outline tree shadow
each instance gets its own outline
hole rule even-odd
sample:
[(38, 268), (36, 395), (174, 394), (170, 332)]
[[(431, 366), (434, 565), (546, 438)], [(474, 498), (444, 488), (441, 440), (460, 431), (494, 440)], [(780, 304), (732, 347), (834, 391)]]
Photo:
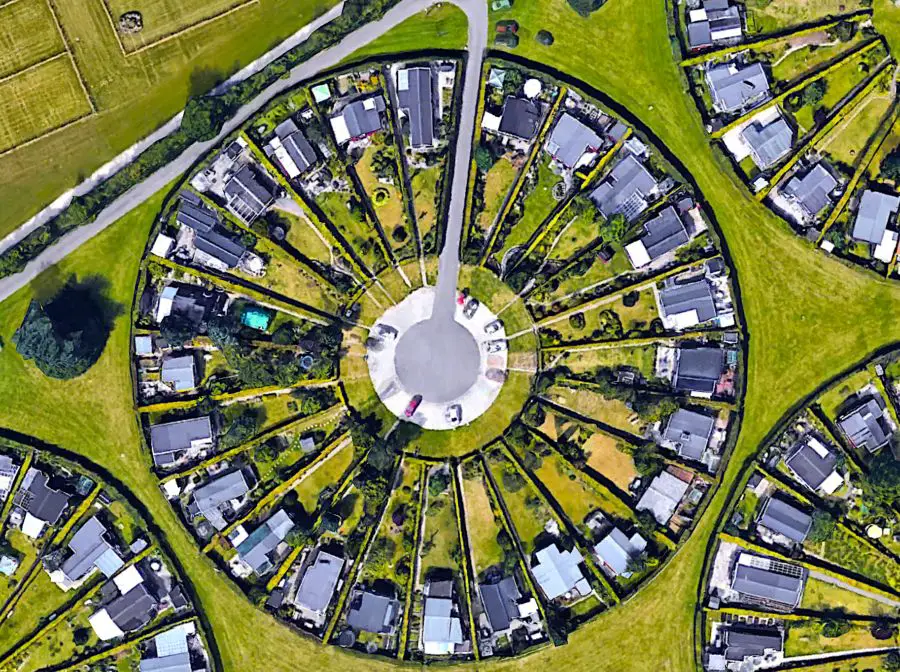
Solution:
[[(44, 310), (54, 323), (60, 333), (69, 333), (83, 329), (89, 326), (97, 330), (98, 337), (102, 332), (104, 343), (114, 327), (116, 318), (124, 314), (124, 305), (110, 298), (110, 284), (108, 279), (98, 275), (86, 277), (80, 280), (74, 274), (66, 280), (61, 289), (44, 304)], [(42, 290), (49, 290), (54, 286), (48, 282)], [(59, 282), (60, 278), (58, 274), (55, 281)]]
[(192, 98), (204, 95), (226, 79), (224, 72), (215, 68), (201, 67), (192, 71), (189, 78), (188, 91), (188, 98)]

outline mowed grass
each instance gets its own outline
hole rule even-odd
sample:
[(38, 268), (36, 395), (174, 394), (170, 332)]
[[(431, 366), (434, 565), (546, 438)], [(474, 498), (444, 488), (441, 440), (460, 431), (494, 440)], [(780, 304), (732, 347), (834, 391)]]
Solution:
[(622, 441), (604, 433), (598, 432), (587, 439), (582, 447), (587, 457), (588, 465), (606, 477), (623, 491), (627, 492), (629, 484), (638, 476), (632, 457), (622, 450)]
[(786, 656), (814, 655), (827, 652), (846, 651), (893, 646), (898, 646), (898, 640), (896, 635), (888, 640), (879, 640), (874, 637), (868, 624), (853, 624), (850, 631), (837, 637), (823, 637), (821, 630), (823, 622), (815, 620), (802, 622), (789, 624), (784, 647)]
[(0, 78), (5, 77), (50, 57), (63, 51), (65, 47), (55, 23), (48, 4), (29, 0), (15, 0), (0, 6)]
[[(452, 488), (448, 485), (447, 489), (435, 496), (430, 492), (426, 495), (427, 501), (424, 519), (424, 530), (420, 549), (421, 569), (420, 578), (424, 581), (432, 570), (449, 569), (455, 573), (461, 572), (460, 563), (461, 556), (459, 542), (459, 534), (456, 517), (456, 508)], [(434, 471), (429, 477), (429, 487), (434, 477)]]
[(160, 39), (177, 33), (243, 4), (252, 4), (254, 0), (103, 0), (107, 5), (114, 20), (127, 11), (139, 11), (143, 19), (143, 29), (135, 33), (120, 33), (120, 38), (126, 51), (131, 51), (153, 43)]
[(511, 488), (506, 484), (513, 479), (504, 480), (504, 474), (519, 474), (515, 466), (504, 456), (495, 453), (488, 458), (488, 466), (495, 481), (501, 497), (507, 508), (512, 526), (519, 537), (527, 554), (534, 552), (536, 539), (544, 530), (544, 526), (550, 521), (556, 519), (549, 507), (540, 499), (534, 487), (526, 480), (518, 488)]
[(0, 82), (0, 100), (4, 100), (4, 112), (0, 119), (0, 152), (34, 138), (90, 113), (91, 107), (80, 85), (69, 57), (61, 56)]
[(826, 611), (840, 609), (849, 614), (875, 616), (897, 614), (890, 607), (876, 600), (845, 589), (839, 586), (814, 578), (809, 578), (806, 583), (801, 603), (800, 608), (816, 611)]
[(476, 575), (503, 561), (504, 552), (497, 541), (497, 536), (502, 529), (495, 519), (481, 468), (472, 466), (476, 470), (472, 477), (462, 477), (462, 486), (469, 546), (473, 557)]
[(413, 202), (416, 221), (420, 234), (423, 238), (435, 225), (437, 213), (436, 193), (437, 181), (446, 163), (442, 160), (438, 165), (423, 169), (413, 169), (411, 173), (411, 183)]
[(507, 194), (513, 185), (517, 172), (510, 161), (505, 156), (497, 160), (486, 174), (483, 194), (484, 206), (475, 219), (475, 225), (484, 232), (488, 231), (499, 213)]
[(792, 39), (788, 38), (763, 52), (771, 55), (771, 72), (774, 80), (784, 82), (790, 82), (812, 71), (827, 62), (854, 47), (863, 39), (861, 33), (857, 32), (851, 40), (834, 44), (830, 44), (830, 38), (824, 32), (815, 34), (822, 37), (824, 44), (815, 44), (796, 49), (787, 54), (786, 50), (792, 46)]
[(833, 160), (852, 166), (862, 153), (867, 142), (880, 126), (890, 106), (891, 100), (888, 96), (880, 93), (872, 93), (855, 109), (849, 113), (848, 118), (839, 123), (834, 130), (827, 134), (817, 146), (817, 150), (825, 154)]
[(748, 27), (752, 32), (761, 33), (769, 33), (789, 27), (793, 25), (809, 22), (824, 17), (853, 11), (864, 7), (863, 3), (857, 0), (747, 0), (746, 7)]

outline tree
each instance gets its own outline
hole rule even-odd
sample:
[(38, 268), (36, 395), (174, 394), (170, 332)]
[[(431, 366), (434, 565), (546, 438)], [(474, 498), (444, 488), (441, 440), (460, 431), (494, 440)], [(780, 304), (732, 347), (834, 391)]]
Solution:
[(555, 40), (551, 32), (546, 30), (540, 30), (536, 35), (536, 39), (541, 45), (549, 46), (553, 44)]
[(888, 672), (897, 672), (900, 668), (900, 652), (892, 651), (884, 658), (883, 668)]
[(192, 141), (204, 141), (212, 139), (218, 134), (229, 115), (228, 105), (218, 96), (204, 96), (189, 99), (184, 111), (180, 127)]
[(81, 646), (86, 645), (90, 638), (91, 632), (88, 628), (81, 627), (74, 630), (73, 635), (73, 640), (76, 645)]
[(642, 476), (647, 476), (653, 473), (657, 470), (661, 460), (654, 444), (648, 442), (639, 445), (634, 448), (632, 452), (632, 458), (636, 469)]
[(220, 442), (223, 448), (229, 448), (239, 445), (243, 443), (256, 433), (259, 427), (259, 418), (257, 414), (252, 412), (247, 412), (236, 418), (221, 439)]
[(624, 215), (620, 214), (616, 214), (604, 222), (600, 227), (600, 234), (602, 238), (608, 242), (613, 243), (620, 242), (624, 237), (627, 232), (628, 226)]
[(836, 525), (836, 521), (827, 511), (821, 510), (816, 510), (812, 515), (812, 523), (808, 539), (813, 542), (822, 542), (830, 539), (834, 532)]
[(900, 498), (900, 461), (895, 460), (890, 450), (884, 449), (871, 462), (868, 476), (863, 486), (869, 495), (890, 507)]
[(100, 301), (89, 288), (70, 283), (55, 297), (43, 305), (37, 301), (32, 301), (20, 326), (11, 339), (18, 353), (26, 360), (33, 360), (38, 369), (48, 376), (59, 379), (73, 378), (86, 372), (99, 358), (104, 349), (111, 329)]
[(197, 332), (195, 325), (184, 316), (177, 314), (172, 314), (164, 317), (160, 324), (160, 335), (172, 346), (178, 347), (191, 340), (196, 336)]
[(494, 155), (486, 145), (479, 144), (474, 153), (474, 159), (479, 170), (486, 173), (491, 169), (495, 161)]
[(854, 37), (856, 24), (850, 21), (842, 21), (826, 31), (830, 38), (838, 40), (842, 42), (846, 42), (850, 40)]
[(506, 470), (505, 470), (502, 476), (502, 481), (505, 489), (512, 493), (516, 492), (525, 486), (525, 480), (519, 472), (511, 468)]
[(880, 176), (884, 178), (895, 182), (900, 181), (900, 150), (894, 148), (882, 161), (880, 167)]
[(801, 100), (804, 105), (814, 106), (822, 100), (827, 90), (827, 82), (823, 79), (818, 79), (805, 87), (801, 94)]
[(430, 477), (428, 484), (428, 489), (430, 497), (436, 497), (446, 491), (450, 483), (450, 476), (446, 471), (440, 470)]
[(603, 4), (604, 0), (568, 0), (569, 5), (581, 16), (586, 18)]
[(582, 311), (574, 314), (569, 317), (569, 323), (572, 328), (578, 330), (584, 329), (586, 323), (586, 319)]
[(831, 619), (831, 618), (824, 621), (821, 628), (822, 636), (826, 638), (837, 638), (849, 632), (852, 626), (849, 622), (843, 619)]

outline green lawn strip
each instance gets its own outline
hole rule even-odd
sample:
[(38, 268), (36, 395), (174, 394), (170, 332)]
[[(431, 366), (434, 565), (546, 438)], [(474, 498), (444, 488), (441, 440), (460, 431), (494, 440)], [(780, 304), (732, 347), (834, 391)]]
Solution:
[[(562, 351), (562, 357), (559, 364), (567, 367), (574, 373), (590, 371), (598, 367), (603, 367), (615, 370), (625, 367), (632, 367), (636, 369), (647, 379), (653, 379), (655, 375), (655, 365), (657, 350), (660, 344), (658, 339), (651, 343), (636, 345), (628, 345), (617, 347), (611, 343), (600, 347), (594, 345), (580, 346), (571, 346)], [(552, 349), (548, 354), (553, 355)]]
[(360, 457), (355, 454), (355, 446), (351, 443), (346, 443), (342, 441), (327, 462), (321, 462), (321, 467), (312, 472), (307, 470), (304, 477), (294, 480), (293, 487), (289, 488), (295, 491), (302, 506), (310, 514), (320, 511), (320, 495), (325, 488), (345, 478), (355, 470), (358, 465)]
[[(449, 569), (456, 575), (461, 573), (462, 550), (459, 544), (459, 536), (456, 523), (456, 501), (449, 483), (447, 489), (435, 496), (430, 491), (426, 497), (423, 543), (420, 550), (421, 560), (420, 583), (424, 584), (424, 580), (431, 570)], [(430, 474), (428, 487), (435, 476)]]
[(447, 164), (446, 158), (442, 158), (437, 165), (426, 168), (412, 168), (410, 179), (412, 191), (413, 205), (416, 221), (420, 236), (424, 239), (427, 234), (433, 230), (436, 223), (438, 209), (437, 202), (438, 195), (437, 191), (438, 181)]
[(871, 9), (854, 15), (850, 15), (785, 34), (781, 34), (774, 36), (764, 36), (754, 39), (744, 40), (739, 44), (689, 57), (681, 60), (680, 65), (684, 67), (703, 63), (709, 60), (718, 60), (725, 56), (750, 49), (761, 50), (765, 47), (788, 38), (795, 39), (807, 35), (827, 30), (846, 20), (862, 21), (871, 17)]
[(413, 596), (415, 592), (415, 578), (418, 574), (420, 560), (419, 555), (424, 530), (423, 519), (426, 493), (427, 467), (426, 463), (404, 458), (404, 462), (408, 462), (412, 468), (417, 470), (416, 479), (418, 486), (418, 494), (415, 499), (414, 510), (414, 526), (415, 531), (411, 564), (405, 587), (406, 591), (398, 651), (399, 660), (405, 659), (407, 646), (410, 637), (411, 621), (410, 614)]
[(613, 340), (604, 340), (580, 339), (576, 341), (557, 344), (544, 344), (541, 349), (543, 353), (589, 352), (599, 350), (607, 350), (629, 348), (637, 348), (647, 346), (657, 346), (662, 341), (674, 343), (706, 337), (710, 335), (709, 330), (695, 330), (657, 336), (636, 337)]
[(501, 443), (486, 457), (491, 477), (498, 487), (505, 509), (509, 513), (511, 522), (528, 558), (535, 552), (535, 541), (544, 531), (544, 527), (547, 522), (556, 519), (552, 511), (545, 501), (539, 498), (532, 483), (528, 480), (521, 481), (517, 490), (510, 490), (509, 484), (515, 479), (509, 476), (510, 473), (518, 475), (518, 470), (515, 464), (508, 459), (505, 446)]
[[(474, 191), (479, 172), (473, 151), (468, 170), (462, 234), (460, 245), (460, 250), (466, 249), (469, 244), (472, 229), (475, 225), (475, 220), (473, 215)], [(483, 120), (485, 105), (486, 81), (491, 65), (486, 59), (482, 65), (478, 93), (478, 100), (475, 117), (476, 123), (471, 141), (474, 148), (480, 141), (482, 131), (480, 127)], [(453, 156), (452, 152), (447, 164), (453, 164)]]
[(807, 148), (815, 147), (825, 138), (860, 105), (865, 101), (878, 85), (882, 84), (881, 77), (882, 71), (887, 71), (883, 68), (873, 74), (868, 84), (860, 90), (851, 98), (819, 129), (810, 135), (808, 139), (791, 151), (792, 155), (785, 163), (769, 180), (768, 185), (756, 193), (756, 199), (762, 201), (769, 193), (806, 153)]
[(806, 672), (869, 672), (882, 671), (887, 669), (885, 665), (887, 658), (885, 653), (873, 655), (863, 655), (856, 657), (841, 658), (838, 660), (831, 660), (817, 664), (804, 665), (799, 668), (785, 668)]
[(514, 184), (519, 173), (505, 156), (504, 156), (497, 159), (485, 175), (485, 181), (483, 197), (484, 208), (477, 214), (472, 222), (471, 226), (476, 227), (483, 233), (487, 233), (493, 230), (495, 226), (499, 221), (499, 214), (504, 205), (508, 200), (508, 195)]
[(460, 482), (459, 465), (452, 462), (450, 466), (451, 476), (451, 489), (454, 502), (454, 509), (456, 521), (456, 526), (459, 538), (459, 546), (462, 557), (460, 562), (464, 587), (465, 608), (468, 614), (469, 630), (469, 637), (476, 662), (480, 659), (480, 652), (477, 643), (476, 628), (474, 616), (472, 591), (475, 570), (471, 563), (471, 552), (468, 544), (467, 525), (465, 518), (463, 497)]
[[(568, 511), (582, 507), (581, 511), (575, 511), (576, 515), (583, 512), (586, 517), (588, 512), (596, 510), (590, 501), (577, 501), (578, 492), (566, 492), (565, 484), (559, 477), (558, 470), (555, 477), (550, 475), (549, 469), (541, 468), (534, 472), (526, 469), (520, 456), (506, 441), (502, 441), (504, 452), (507, 458), (524, 478), (531, 483), (533, 489), (574, 541), (593, 577), (592, 584), (595, 589), (600, 586), (601, 601), (608, 600), (616, 604), (619, 598), (616, 591), (599, 568), (595, 559), (586, 534), (573, 520)], [(589, 496), (592, 492), (581, 482), (581, 496)], [(583, 516), (579, 523), (583, 523)], [(598, 498), (595, 504), (600, 503)], [(556, 463), (561, 466), (561, 462)]]
[(711, 133), (711, 137), (720, 138), (726, 133), (746, 122), (761, 112), (781, 103), (788, 97), (799, 92), (812, 82), (825, 78), (830, 74), (843, 66), (851, 59), (857, 56), (861, 56), (878, 46), (883, 45), (883, 40), (878, 39), (862, 44), (858, 47), (850, 50), (828, 67), (812, 73), (801, 79), (795, 84), (787, 88), (781, 93), (775, 96), (729, 123)]
[(472, 471), (467, 477), (464, 472), (462, 479), (463, 503), (465, 515), (468, 544), (473, 566), (473, 575), (476, 581), (483, 571), (493, 566), (504, 564), (505, 552), (497, 540), (497, 535), (503, 528), (493, 509), (481, 465), (481, 460), (471, 459), (461, 465)]
[(203, 549), (203, 553), (209, 553), (220, 540), (229, 536), (234, 529), (259, 515), (276, 504), (286, 493), (294, 488), (335, 454), (348, 446), (352, 445), (349, 434), (345, 433), (318, 452), (313, 459), (296, 470), (295, 473), (261, 497), (250, 510), (232, 522), (224, 529), (216, 534)]
[(857, 392), (873, 382), (875, 374), (864, 368), (855, 371), (834, 383), (816, 400), (818, 404), (828, 418), (834, 423), (838, 420), (839, 413), (842, 409), (854, 396)]
[(174, 479), (182, 478), (206, 469), (224, 460), (229, 459), (253, 448), (286, 431), (301, 431), (307, 428), (316, 426), (340, 413), (345, 412), (345, 405), (338, 403), (325, 410), (315, 414), (289, 420), (268, 430), (258, 434), (246, 442), (218, 454), (182, 471), (167, 474), (159, 480), (162, 484)]
[(305, 215), (299, 216), (284, 210), (277, 209), (277, 214), (289, 224), (283, 243), (294, 257), (298, 253), (311, 260), (316, 261), (325, 266), (330, 266), (332, 258), (332, 248), (328, 240)]
[(549, 132), (561, 103), (566, 98), (567, 90), (565, 86), (561, 86), (557, 93), (557, 97), (543, 122), (542, 126), (535, 139), (528, 157), (525, 163), (519, 172), (514, 185), (508, 194), (503, 207), (491, 231), (490, 236), (483, 250), (479, 264), (483, 266), (491, 255), (498, 236), (505, 220), (516, 201), (532, 166), (542, 152), (545, 137)]
[(804, 550), (809, 554), (888, 587), (897, 592), (900, 587), (900, 565), (897, 558), (885, 553), (856, 533), (845, 526), (838, 526), (828, 540), (821, 542), (812, 542), (808, 540), (804, 542)]
[(861, 12), (866, 12), (866, 5), (860, 1), (848, 3), (844, 0), (818, 0), (814, 3), (798, 3), (791, 0), (781, 0), (767, 1), (751, 0), (746, 7), (748, 31), (759, 33), (771, 33), (788, 29), (792, 26), (818, 22), (842, 15), (851, 17)]
[(862, 616), (881, 616), (896, 617), (896, 610), (874, 599), (868, 598), (834, 584), (811, 577), (807, 579), (802, 600), (799, 608), (808, 611), (827, 613), (839, 610), (844, 614), (850, 614)]
[[(584, 328), (576, 328), (570, 321), (561, 323), (557, 322), (553, 331), (560, 333), (563, 341), (582, 341), (579, 337), (582, 333), (589, 334), (592, 339), (601, 339), (593, 342), (600, 342), (606, 326), (605, 322), (601, 319), (601, 315), (610, 311), (618, 318), (624, 332), (631, 336), (643, 333), (650, 334), (650, 323), (660, 317), (653, 286), (638, 291), (638, 301), (631, 307), (624, 305), (624, 297), (592, 310), (587, 310), (581, 313), (585, 319)], [(617, 341), (621, 338), (620, 333), (611, 333), (605, 340)]]
[(845, 116), (841, 123), (815, 145), (816, 151), (825, 156), (833, 163), (840, 163), (848, 167), (852, 178), (853, 168), (861, 157), (867, 143), (884, 122), (891, 105), (892, 100), (886, 93), (874, 91), (856, 105), (852, 111)]
[(553, 386), (542, 396), (542, 402), (554, 411), (580, 421), (587, 421), (606, 432), (611, 433), (633, 445), (641, 444), (641, 436), (645, 424), (634, 411), (621, 400), (608, 398), (593, 390), (590, 383), (565, 380)]
[(881, 377), (876, 373), (874, 364), (870, 364), (867, 368), (870, 374), (873, 383), (884, 401), (886, 405), (886, 409), (896, 427), (900, 427), (900, 419), (894, 399), (894, 395), (889, 394)]
[(791, 83), (797, 78), (826, 66), (834, 60), (843, 56), (848, 49), (854, 48), (861, 42), (871, 38), (866, 38), (861, 31), (856, 31), (851, 40), (834, 43), (810, 44), (786, 53), (786, 49), (791, 43), (791, 38), (786, 38), (780, 43), (773, 44), (770, 49), (760, 51), (770, 65), (773, 82)]

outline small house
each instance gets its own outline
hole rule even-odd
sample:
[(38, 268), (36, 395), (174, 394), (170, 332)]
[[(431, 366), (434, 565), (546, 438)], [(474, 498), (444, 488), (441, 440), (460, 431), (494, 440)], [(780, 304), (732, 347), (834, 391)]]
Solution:
[(737, 594), (739, 600), (747, 604), (760, 605), (782, 610), (791, 610), (800, 605), (807, 575), (806, 570), (801, 566), (765, 557), (753, 555), (746, 552), (741, 552), (733, 569), (731, 587)]
[(223, 514), (226, 508), (234, 508), (234, 503), (249, 492), (249, 487), (241, 470), (235, 470), (214, 478), (196, 489), (193, 494), (193, 502), (189, 509), (193, 516), (203, 516), (216, 530), (221, 531), (227, 527), (227, 522)]
[(786, 538), (795, 543), (802, 543), (806, 538), (811, 530), (812, 522), (811, 516), (784, 499), (774, 496), (766, 501), (757, 520), (759, 526), (775, 534)]
[(621, 213), (629, 222), (635, 220), (649, 205), (650, 199), (657, 193), (659, 186), (656, 180), (634, 156), (629, 154), (616, 165), (598, 187), (591, 192), (590, 197), (606, 219)]
[(583, 558), (577, 549), (560, 551), (555, 543), (542, 549), (535, 554), (536, 563), (532, 567), (532, 573), (548, 600), (553, 600), (560, 597), (583, 597), (589, 594), (592, 590), (580, 567)]
[(717, 348), (702, 347), (689, 349), (679, 348), (676, 354), (676, 364), (673, 385), (676, 391), (689, 393), (694, 396), (711, 397), (715, 390), (718, 382), (726, 370), (726, 354), (724, 350)]
[(151, 450), (154, 463), (157, 467), (167, 467), (172, 465), (187, 454), (193, 454), (213, 446), (213, 437), (211, 424), (209, 415), (196, 418), (192, 418), (154, 425), (150, 429), (150, 438)]
[(272, 154), (284, 173), (290, 179), (296, 178), (314, 166), (319, 160), (313, 147), (303, 133), (292, 119), (288, 118), (275, 127), (275, 136), (268, 142), (268, 149)]
[(14, 462), (12, 458), (7, 455), (0, 454), (0, 503), (4, 502), (9, 495), (19, 471), (19, 466)]
[(642, 554), (647, 546), (647, 542), (639, 533), (634, 533), (629, 537), (616, 526), (599, 542), (594, 547), (594, 552), (606, 572), (614, 577), (621, 575), (627, 578), (632, 575), (628, 568), (630, 562)]
[(808, 435), (797, 443), (791, 450), (785, 460), (785, 464), (798, 480), (811, 490), (816, 491), (820, 490), (826, 494), (833, 494), (843, 483), (843, 478), (835, 469), (838, 460), (837, 455), (831, 452), (816, 438)]
[(58, 522), (68, 505), (69, 496), (60, 491), (51, 489), (48, 484), (49, 480), (45, 474), (34, 467), (30, 467), (23, 478), (20, 486), (13, 499), (14, 505), (20, 507), (25, 513), (21, 528), (22, 533), (33, 539), (38, 539), (42, 534), (46, 526), (53, 526)]
[(163, 361), (160, 373), (160, 380), (165, 384), (169, 386), (176, 392), (182, 392), (191, 390), (196, 387), (196, 375), (195, 364), (193, 356), (189, 354), (177, 357), (167, 358)]
[(715, 420), (712, 416), (685, 409), (678, 409), (669, 418), (662, 436), (665, 446), (671, 446), (682, 458), (699, 461), (708, 446), (713, 433)]
[(685, 282), (666, 282), (657, 294), (660, 313), (664, 325), (667, 329), (682, 330), (715, 320), (718, 315), (711, 282), (706, 277), (698, 277)]
[(279, 509), (237, 546), (238, 560), (250, 571), (258, 575), (263, 575), (274, 569), (274, 554), (294, 526), (293, 522), (283, 509)]
[(401, 603), (394, 598), (374, 593), (367, 590), (359, 590), (352, 598), (347, 617), (347, 623), (354, 630), (378, 634), (393, 635), (396, 629), (401, 609)]
[(744, 65), (733, 63), (712, 65), (706, 70), (706, 77), (715, 110), (722, 113), (731, 113), (740, 111), (762, 102), (770, 97), (769, 83), (764, 68), (760, 62)]
[(248, 163), (234, 174), (226, 184), (224, 190), (227, 209), (240, 219), (244, 224), (249, 224), (264, 213), (268, 207), (275, 199), (275, 195), (268, 186), (262, 183)]
[(688, 489), (691, 483), (682, 480), (668, 471), (663, 471), (652, 480), (650, 485), (640, 498), (636, 506), (637, 511), (649, 511), (660, 525), (667, 525)]
[(768, 122), (752, 121), (741, 130), (740, 135), (747, 147), (755, 165), (761, 170), (771, 167), (790, 152), (793, 141), (793, 131), (785, 119), (780, 116)]
[(884, 400), (879, 396), (871, 396), (838, 419), (838, 424), (840, 428), (854, 447), (864, 449), (871, 453), (887, 445), (890, 441), (893, 431), (888, 421)]
[(603, 140), (590, 128), (573, 116), (567, 113), (563, 113), (556, 123), (546, 143), (546, 150), (553, 158), (567, 168), (572, 169), (589, 163), (603, 144)]
[(106, 529), (97, 517), (93, 516), (75, 532), (68, 544), (71, 554), (62, 564), (60, 568), (64, 580), (62, 581), (64, 590), (79, 582), (95, 569), (99, 570), (105, 577), (110, 578), (120, 570), (124, 563), (122, 559), (104, 537), (107, 533)]
[(888, 229), (889, 224), (894, 223), (900, 204), (900, 197), (870, 190), (865, 190), (860, 200), (851, 236), (854, 240), (874, 246), (874, 257), (889, 264), (892, 260), (897, 246), (897, 234), (893, 231)]
[(668, 206), (661, 211), (659, 215), (643, 223), (643, 232), (639, 239), (625, 246), (625, 250), (630, 262), (635, 269), (642, 267), (673, 251), (690, 240), (686, 226), (674, 207)]
[(330, 123), (338, 145), (354, 140), (359, 140), (383, 129), (381, 114), (385, 109), (385, 102), (381, 95), (376, 94), (355, 101), (348, 104), (337, 114), (331, 117)]
[(299, 612), (301, 618), (313, 623), (315, 627), (321, 627), (325, 622), (328, 607), (333, 597), (345, 563), (343, 558), (319, 549), (305, 571), (293, 601), (294, 605)]
[(818, 162), (803, 175), (795, 174), (780, 191), (783, 195), (796, 204), (807, 219), (814, 219), (827, 207), (833, 203), (829, 195), (838, 187), (838, 182), (825, 167), (822, 162)]
[(397, 70), (397, 92), (399, 107), (409, 121), (409, 144), (414, 149), (420, 149), (433, 146), (435, 141), (434, 94), (432, 71), (430, 67), (415, 67)]

